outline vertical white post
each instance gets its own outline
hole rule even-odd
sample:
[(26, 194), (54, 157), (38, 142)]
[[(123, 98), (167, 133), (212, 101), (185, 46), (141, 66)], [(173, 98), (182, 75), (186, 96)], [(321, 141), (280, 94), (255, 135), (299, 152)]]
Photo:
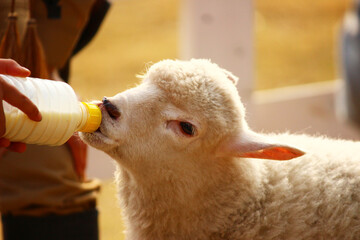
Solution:
[(182, 3), (180, 27), (180, 58), (184, 59), (197, 58), (206, 58), (211, 60), (239, 77), (238, 89), (243, 102), (249, 106), (250, 97), (253, 87), (254, 73), (253, 40), (254, 28), (253, 17), (254, 13), (252, 0), (183, 0)]

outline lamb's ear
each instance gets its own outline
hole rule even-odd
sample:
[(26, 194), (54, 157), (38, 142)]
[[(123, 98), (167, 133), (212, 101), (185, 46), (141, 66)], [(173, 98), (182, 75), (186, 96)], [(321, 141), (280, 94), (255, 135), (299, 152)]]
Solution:
[(294, 158), (299, 157), (305, 154), (304, 152), (298, 149), (284, 144), (276, 143), (265, 137), (255, 133), (251, 131), (246, 131), (242, 133), (235, 136), (230, 137), (222, 142), (218, 148), (216, 154), (220, 157), (229, 156), (233, 157), (256, 158), (278, 160), (289, 160)]
[(237, 77), (230, 72), (224, 69), (222, 69), (228, 79), (233, 82), (234, 85), (236, 85), (238, 81), (238, 77)]

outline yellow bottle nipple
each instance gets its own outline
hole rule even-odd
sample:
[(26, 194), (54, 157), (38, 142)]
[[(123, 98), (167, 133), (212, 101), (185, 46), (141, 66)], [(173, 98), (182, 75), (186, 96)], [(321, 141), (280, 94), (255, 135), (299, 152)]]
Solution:
[(96, 131), (99, 127), (101, 123), (102, 117), (101, 111), (99, 107), (97, 105), (89, 103), (83, 102), (81, 102), (86, 109), (88, 114), (88, 118), (87, 118), (86, 122), (82, 128), (77, 131), (84, 132), (92, 132)]

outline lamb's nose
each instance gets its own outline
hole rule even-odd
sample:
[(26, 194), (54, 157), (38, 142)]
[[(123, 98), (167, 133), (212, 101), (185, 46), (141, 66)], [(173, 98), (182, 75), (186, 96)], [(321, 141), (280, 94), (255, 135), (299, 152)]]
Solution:
[(102, 101), (103, 103), (103, 105), (111, 118), (114, 119), (116, 119), (120, 117), (121, 115), (121, 113), (116, 106), (109, 101), (105, 96)]

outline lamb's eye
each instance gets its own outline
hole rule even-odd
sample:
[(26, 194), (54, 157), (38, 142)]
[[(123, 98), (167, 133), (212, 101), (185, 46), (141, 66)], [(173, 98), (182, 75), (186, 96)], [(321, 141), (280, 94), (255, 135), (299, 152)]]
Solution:
[(180, 126), (184, 134), (191, 136), (193, 136), (195, 134), (195, 130), (194, 126), (190, 123), (186, 122), (180, 122)]

